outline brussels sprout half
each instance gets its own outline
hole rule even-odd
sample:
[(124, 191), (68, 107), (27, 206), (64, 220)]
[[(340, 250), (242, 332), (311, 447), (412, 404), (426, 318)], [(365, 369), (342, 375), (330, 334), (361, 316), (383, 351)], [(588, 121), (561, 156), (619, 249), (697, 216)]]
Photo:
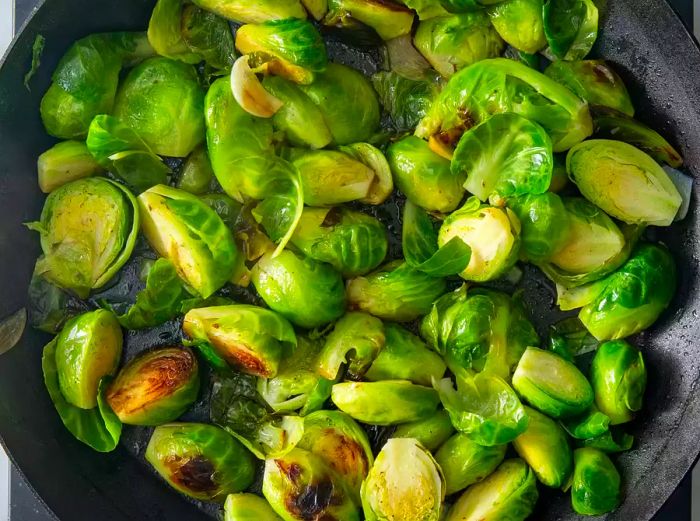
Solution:
[(455, 431), (449, 415), (447, 411), (443, 409), (424, 419), (398, 425), (392, 435), (393, 438), (411, 438), (416, 440), (429, 451), (435, 451), (447, 441)]
[(305, 19), (307, 14), (299, 0), (257, 0), (253, 3), (249, 0), (197, 0), (194, 4), (205, 10), (211, 11), (229, 20), (240, 23), (261, 23), (270, 20), (279, 20), (291, 18)]
[(416, 440), (408, 438), (395, 438), (387, 441), (379, 454), (362, 486), (362, 503), (366, 521), (440, 521), (445, 492), (445, 480), (439, 467), (432, 455)]
[(280, 517), (276, 514), (267, 501), (263, 497), (248, 493), (229, 494), (225, 500), (224, 509), (224, 521), (282, 521)]
[(506, 453), (507, 445), (484, 446), (480, 445), (464, 434), (459, 433), (446, 440), (434, 456), (446, 479), (446, 494), (450, 495), (484, 479), (492, 473), (503, 461)]
[(38, 183), (42, 192), (49, 193), (63, 185), (75, 180), (95, 175), (103, 171), (102, 166), (96, 162), (84, 142), (74, 141), (64, 141), (58, 143), (41, 154), (37, 159)]
[(146, 450), (145, 458), (169, 485), (187, 496), (204, 501), (223, 502), (228, 494), (240, 492), (252, 484), (255, 472), (253, 456), (236, 440), (222, 429), (213, 425), (194, 423), (172, 423), (158, 427), (153, 431)]
[(569, 244), (570, 228), (569, 215), (561, 198), (556, 194), (550, 192), (542, 194), (529, 195), (508, 199), (507, 203), (519, 219), (521, 227), (521, 241), (520, 256), (526, 259), (537, 262), (545, 262), (549, 260), (560, 251)]
[(575, 467), (571, 491), (572, 504), (575, 511), (580, 514), (587, 515), (602, 515), (615, 509), (621, 501), (621, 479), (618, 471), (613, 463), (607, 455), (600, 451), (592, 448), (582, 448), (574, 451), (574, 459)]
[(515, 48), (523, 52), (533, 54), (543, 49), (548, 44), (544, 32), (543, 9), (543, 0), (506, 0), (495, 4), (487, 10), (492, 24), (502, 39)]
[(133, 425), (159, 425), (173, 421), (181, 415), (193, 404), (197, 397), (200, 383), (197, 359), (189, 348), (171, 347), (157, 349), (140, 355), (128, 362), (120, 371), (115, 379), (110, 383), (106, 396), (107, 401), (122, 423)]

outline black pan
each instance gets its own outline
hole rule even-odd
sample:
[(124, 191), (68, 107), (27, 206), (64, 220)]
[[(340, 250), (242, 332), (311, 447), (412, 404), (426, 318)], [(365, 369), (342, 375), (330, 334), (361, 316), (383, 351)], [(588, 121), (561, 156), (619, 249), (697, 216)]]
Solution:
[[(64, 520), (208, 520), (210, 515), (163, 484), (136, 455), (145, 449), (140, 437), (132, 436), (113, 453), (101, 456), (76, 440), (63, 427), (43, 386), (40, 361), (42, 346), (48, 341), (47, 335), (28, 329), (15, 349), (0, 357), (0, 437), (14, 462), (57, 517)], [(54, 142), (44, 132), (38, 113), (39, 102), (50, 81), (50, 73), (71, 42), (92, 32), (145, 28), (153, 2), (142, 0), (47, 0), (35, 11), (20, 33), (0, 67), (0, 318), (25, 305), (26, 290), (39, 248), (38, 239), (20, 223), (38, 218), (44, 198), (36, 184), (36, 157)], [(645, 352), (649, 373), (649, 386), (644, 416), (634, 424), (637, 447), (619, 458), (625, 484), (626, 501), (608, 520), (643, 521), (653, 517), (691, 467), (700, 452), (700, 395), (697, 390), (700, 373), (700, 295), (697, 272), (700, 254), (700, 224), (697, 210), (682, 223), (659, 236), (674, 252), (680, 271), (680, 289), (671, 307), (654, 327), (635, 341)], [(682, 151), (689, 173), (700, 180), (700, 49), (664, 0), (611, 0), (595, 54), (613, 62), (631, 90), (639, 118), (667, 136)], [(567, 498), (561, 495), (541, 501), (535, 520), (574, 520)], [(29, 67), (32, 43), (39, 32), (47, 38), (41, 67), (28, 92), (21, 82)], [(371, 56), (344, 49), (341, 58), (366, 70), (372, 68)], [(537, 294), (539, 314), (546, 317), (553, 306), (550, 293), (541, 289)], [(698, 198), (700, 183), (696, 183), (694, 197)]]

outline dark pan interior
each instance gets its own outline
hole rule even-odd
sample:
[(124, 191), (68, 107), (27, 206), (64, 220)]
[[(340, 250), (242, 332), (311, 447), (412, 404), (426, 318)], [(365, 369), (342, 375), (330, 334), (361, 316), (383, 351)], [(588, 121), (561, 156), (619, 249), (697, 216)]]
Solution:
[[(12, 458), (42, 498), (60, 519), (142, 520), (185, 520), (210, 519), (208, 515), (163, 484), (140, 460), (131, 454), (143, 452), (142, 437), (127, 434), (125, 444), (112, 454), (98, 455), (74, 439), (63, 427), (43, 387), (40, 365), (41, 349), (49, 337), (28, 328), (19, 346), (0, 358), (0, 435)], [(0, 318), (25, 305), (26, 289), (39, 248), (37, 239), (20, 224), (38, 217), (43, 198), (36, 185), (36, 157), (54, 142), (44, 132), (38, 113), (39, 100), (49, 83), (51, 70), (73, 40), (94, 32), (145, 27), (153, 2), (140, 0), (46, 0), (19, 36), (0, 70), (0, 291)], [(644, 417), (634, 423), (637, 447), (620, 458), (626, 489), (626, 501), (608, 520), (648, 520), (660, 508), (696, 459), (700, 448), (700, 400), (695, 393), (700, 372), (700, 297), (697, 274), (700, 252), (700, 226), (696, 210), (682, 223), (657, 235), (673, 249), (681, 275), (680, 289), (672, 307), (652, 330), (636, 340), (646, 354), (650, 381)], [(686, 160), (686, 170), (700, 179), (700, 51), (664, 0), (611, 0), (595, 54), (613, 62), (631, 89), (639, 118), (657, 129), (678, 146)], [(546, 494), (534, 519), (574, 519), (566, 496)], [(21, 81), (29, 66), (32, 42), (39, 32), (48, 40), (41, 67), (28, 92)], [(536, 302), (536, 320), (547, 321), (553, 307), (551, 292), (535, 279), (530, 279), (528, 293)], [(333, 49), (344, 61), (368, 72), (374, 68), (372, 56), (340, 47)], [(153, 343), (164, 343), (166, 339), (152, 337)], [(694, 200), (700, 190), (696, 183)]]

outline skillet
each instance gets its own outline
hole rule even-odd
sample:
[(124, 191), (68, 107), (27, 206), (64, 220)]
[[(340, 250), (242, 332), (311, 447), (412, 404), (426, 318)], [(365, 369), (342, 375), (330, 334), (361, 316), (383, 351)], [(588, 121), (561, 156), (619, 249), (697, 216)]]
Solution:
[[(44, 388), (40, 363), (42, 347), (48, 340), (48, 335), (28, 328), (17, 346), (0, 358), (0, 438), (11, 458), (50, 509), (61, 519), (205, 521), (212, 514), (166, 487), (135, 454), (143, 454), (146, 437), (131, 436), (112, 454), (97, 454), (74, 439), (62, 425)], [(26, 290), (39, 249), (38, 240), (20, 224), (38, 217), (44, 198), (36, 184), (36, 157), (54, 143), (42, 127), (38, 111), (39, 101), (48, 86), (52, 69), (73, 40), (94, 32), (145, 28), (153, 3), (145, 0), (45, 0), (26, 23), (0, 65), (0, 318), (26, 305)], [(625, 483), (625, 503), (606, 519), (646, 521), (654, 516), (690, 468), (700, 453), (700, 302), (700, 216), (693, 210), (683, 222), (662, 232), (658, 237), (669, 245), (678, 263), (680, 277), (679, 290), (671, 306), (653, 328), (634, 340), (644, 352), (650, 377), (644, 412), (633, 425), (636, 448), (618, 458)], [(700, 49), (664, 0), (610, 0), (594, 55), (610, 60), (626, 82), (637, 108), (637, 117), (667, 137), (683, 153), (687, 172), (700, 181)], [(544, 324), (551, 318), (552, 292), (536, 278), (530, 278), (526, 292), (535, 321)], [(572, 513), (566, 496), (559, 495), (541, 499), (533, 520), (578, 520)], [(45, 36), (47, 43), (40, 68), (28, 91), (21, 82), (29, 66), (32, 44), (37, 33)], [(374, 68), (376, 56), (340, 46), (335, 51), (336, 58), (369, 72)], [(696, 181), (693, 198), (700, 196), (700, 182)]]

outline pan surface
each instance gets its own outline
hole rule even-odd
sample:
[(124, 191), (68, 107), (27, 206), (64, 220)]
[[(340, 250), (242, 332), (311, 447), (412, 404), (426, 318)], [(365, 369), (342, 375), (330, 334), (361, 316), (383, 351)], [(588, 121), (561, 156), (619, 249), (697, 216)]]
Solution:
[[(43, 386), (40, 353), (49, 336), (27, 328), (20, 344), (0, 358), (0, 438), (14, 461), (43, 500), (61, 520), (207, 520), (209, 514), (165, 486), (136, 455), (145, 449), (142, 436), (128, 435), (115, 453), (97, 454), (76, 440), (64, 429)], [(36, 157), (54, 142), (44, 131), (38, 113), (39, 102), (50, 81), (50, 73), (71, 42), (93, 32), (130, 29), (141, 30), (146, 26), (153, 2), (143, 0), (46, 0), (29, 20), (4, 59), (0, 72), (0, 318), (25, 305), (26, 290), (39, 249), (38, 240), (20, 224), (38, 217), (44, 198), (36, 184)], [(636, 448), (618, 458), (625, 483), (625, 502), (608, 520), (648, 520), (656, 513), (692, 465), (700, 450), (700, 395), (697, 388), (700, 375), (700, 291), (697, 273), (700, 262), (700, 221), (694, 208), (684, 222), (660, 232), (658, 238), (669, 245), (679, 265), (680, 287), (674, 302), (653, 329), (634, 340), (644, 351), (649, 372), (649, 384), (643, 416), (633, 424)], [(637, 108), (637, 117), (663, 134), (682, 151), (688, 172), (700, 180), (700, 50), (664, 0), (610, 0), (594, 55), (610, 60), (624, 78)], [(542, 499), (534, 520), (574, 520), (567, 497), (558, 494)], [(550, 291), (532, 278), (526, 294), (534, 301), (535, 321), (544, 322), (554, 308)], [(32, 44), (37, 33), (46, 36), (46, 47), (38, 73), (28, 91), (21, 82), (29, 66)], [(375, 68), (374, 56), (338, 46), (333, 49), (338, 58), (367, 72)], [(693, 197), (696, 202), (700, 193), (700, 183), (696, 182)], [(154, 336), (151, 345), (168, 341)]]

